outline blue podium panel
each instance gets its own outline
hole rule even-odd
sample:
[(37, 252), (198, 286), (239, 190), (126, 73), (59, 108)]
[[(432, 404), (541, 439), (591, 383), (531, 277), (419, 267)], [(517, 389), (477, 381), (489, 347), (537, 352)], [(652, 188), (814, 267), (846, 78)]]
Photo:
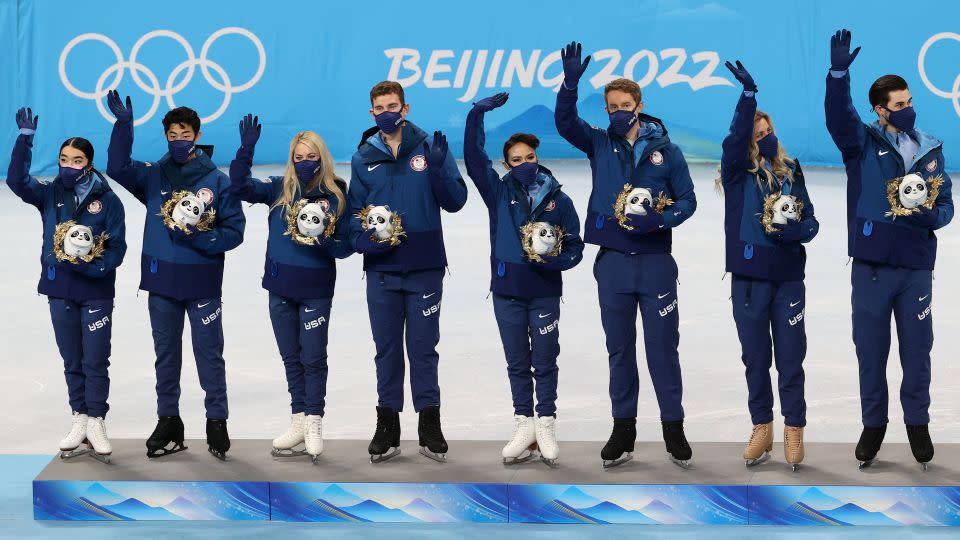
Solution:
[(507, 506), (507, 486), (502, 484), (371, 483), (272, 483), (270, 493), (272, 520), (307, 522), (393, 522), (397, 523), (430, 522), (437, 523), (450, 522), (502, 523), (508, 521)]
[(268, 482), (246, 482), (126, 481), (35, 480), (33, 484), (34, 500), (34, 519), (40, 520), (103, 521), (226, 520), (270, 520), (269, 487)]
[(527, 485), (509, 485), (510, 522), (531, 523), (575, 523), (721, 525), (748, 525), (747, 486), (655, 485), (601, 484), (595, 485)]
[(842, 525), (873, 526), (960, 526), (960, 488), (939, 486), (749, 486), (750, 525)]

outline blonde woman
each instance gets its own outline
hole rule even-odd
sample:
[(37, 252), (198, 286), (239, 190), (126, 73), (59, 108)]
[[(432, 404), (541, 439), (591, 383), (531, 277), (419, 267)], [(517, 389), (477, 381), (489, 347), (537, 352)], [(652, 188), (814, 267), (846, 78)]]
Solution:
[(334, 174), (333, 159), (322, 138), (312, 131), (301, 131), (291, 140), (289, 156), (283, 176), (262, 180), (251, 177), (252, 159), (261, 128), (257, 118), (247, 115), (240, 123), (241, 145), (230, 168), (231, 188), (243, 201), (269, 205), (269, 233), (262, 286), (269, 292), (269, 309), (276, 340), (285, 369), (292, 412), (290, 428), (273, 442), (276, 457), (311, 455), (315, 463), (322, 450), (322, 421), (326, 393), (328, 328), (336, 274), (335, 259), (348, 257), (353, 252), (346, 238), (348, 217), (344, 215), (346, 183)]
[(773, 446), (773, 396), (769, 371), (775, 355), (781, 408), (784, 418), (784, 458), (795, 470), (803, 459), (803, 431), (806, 421), (803, 362), (806, 350), (804, 323), (805, 302), (804, 270), (806, 257), (803, 245), (814, 238), (819, 228), (798, 161), (788, 158), (778, 140), (770, 116), (757, 110), (756, 83), (739, 61), (736, 66), (726, 64), (744, 88), (736, 108), (729, 135), (724, 140), (718, 187), (725, 197), (726, 270), (732, 274), (732, 293), (733, 313), (742, 349), (742, 359), (746, 369), (749, 409), (754, 427), (743, 456), (748, 467), (767, 461)]

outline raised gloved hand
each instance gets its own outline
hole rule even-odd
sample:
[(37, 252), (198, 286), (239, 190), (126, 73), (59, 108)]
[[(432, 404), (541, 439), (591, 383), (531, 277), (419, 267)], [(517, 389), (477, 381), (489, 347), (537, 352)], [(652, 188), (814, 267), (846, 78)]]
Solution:
[(632, 214), (628, 214), (626, 224), (633, 229), (626, 229), (629, 234), (636, 235), (643, 235), (664, 228), (664, 221), (662, 215), (651, 207), (649, 202), (644, 201), (643, 206), (646, 211), (645, 215)]
[(777, 242), (785, 244), (790, 243), (796, 243), (801, 241), (803, 237), (802, 228), (798, 220), (788, 219), (786, 224), (774, 224), (773, 227), (778, 230), (770, 234), (772, 239)]
[(34, 135), (36, 131), (38, 123), (38, 116), (34, 116), (31, 108), (20, 108), (16, 115), (16, 122), (21, 134), (26, 135)]
[(448, 145), (445, 135), (440, 131), (435, 131), (433, 138), (433, 145), (429, 146), (425, 140), (423, 144), (423, 148), (428, 166), (428, 170), (438, 171), (442, 170), (448, 151)]
[(247, 114), (241, 121), (239, 125), (239, 129), (241, 144), (242, 147), (250, 150), (253, 150), (260, 136), (261, 130), (261, 125), (258, 120), (258, 116), (254, 116), (251, 114)]
[(509, 97), (509, 93), (503, 92), (481, 99), (474, 103), (474, 108), (481, 112), (488, 112), (505, 104)]
[(728, 61), (724, 64), (731, 72), (738, 82), (740, 82), (743, 87), (744, 91), (757, 92), (758, 90), (757, 86), (753, 78), (747, 70), (743, 66), (741, 62), (738, 59), (735, 66)]
[(840, 29), (831, 38), (831, 42), (830, 46), (831, 52), (831, 70), (836, 71), (847, 71), (860, 51), (861, 47), (857, 47), (852, 53), (850, 52), (851, 38), (851, 31), (844, 29)]
[(375, 231), (369, 230), (361, 233), (358, 237), (356, 243), (356, 250), (358, 253), (372, 255), (380, 255), (388, 252), (394, 247), (390, 241), (385, 241), (381, 242), (373, 238)]
[(121, 101), (119, 93), (115, 90), (109, 90), (107, 97), (108, 107), (118, 122), (132, 123), (133, 119), (132, 103), (130, 96), (126, 96), (125, 105)]
[(582, 45), (574, 41), (561, 50), (561, 56), (564, 75), (564, 85), (568, 88), (572, 88), (578, 85), (580, 79), (590, 63), (591, 57), (587, 56), (585, 60), (581, 61), (582, 51)]
[(916, 211), (905, 217), (907, 221), (915, 225), (926, 228), (932, 228), (936, 223), (939, 216), (939, 211), (938, 207), (928, 208), (923, 204), (915, 209)]

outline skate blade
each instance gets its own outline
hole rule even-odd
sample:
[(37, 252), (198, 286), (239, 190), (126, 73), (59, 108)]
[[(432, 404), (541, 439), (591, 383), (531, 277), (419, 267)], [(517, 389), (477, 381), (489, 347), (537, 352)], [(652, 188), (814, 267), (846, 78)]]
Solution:
[(552, 469), (557, 469), (559, 466), (559, 458), (546, 458), (541, 455), (540, 460), (545, 464)]
[(745, 459), (745, 467), (753, 467), (768, 461), (771, 457), (770, 453), (766, 450), (759, 458), (751, 459)]
[(321, 458), (321, 454), (317, 454), (315, 455), (311, 455), (311, 461), (313, 465), (319, 465), (320, 463)]
[(693, 468), (694, 466), (692, 459), (685, 460), (681, 460), (676, 458), (669, 454), (668, 455), (670, 461), (681, 468), (688, 470)]
[(160, 458), (186, 450), (189, 448), (184, 446), (182, 442), (172, 442), (172, 447), (168, 445), (168, 446), (152, 450), (148, 449), (147, 452), (147, 457), (151, 459)]
[(66, 460), (85, 455), (91, 451), (87, 448), (81, 448), (80, 447), (70, 450), (61, 450), (59, 456), (61, 460)]
[(858, 468), (861, 470), (867, 469), (873, 465), (877, 462), (877, 458), (872, 458), (872, 459), (864, 461), (860, 461)]
[(271, 456), (278, 458), (293, 458), (300, 457), (308, 455), (303, 445), (302, 445), (287, 449), (283, 449), (273, 448), (271, 451)]
[(922, 462), (921, 464), (920, 462), (921, 471), (923, 472), (927, 472), (929, 469), (929, 462)]
[(519, 456), (515, 457), (503, 457), (503, 465), (508, 466), (518, 465), (529, 461), (537, 457), (538, 453), (527, 450), (525, 450), (524, 453)]
[(633, 457), (631, 452), (627, 452), (619, 458), (612, 460), (603, 460), (602, 465), (604, 469), (608, 469), (616, 467), (625, 463), (632, 460)]
[(208, 447), (208, 452), (216, 458), (222, 462), (226, 462), (227, 460), (226, 452), (222, 452), (211, 447)]
[(796, 473), (797, 472), (798, 472), (800, 468), (800, 464), (798, 463), (794, 463), (796, 464), (790, 464), (792, 472)]
[(111, 454), (101, 454), (96, 452), (91, 449), (88, 453), (89, 456), (95, 460), (108, 465), (111, 463)]
[(370, 455), (370, 463), (375, 464), (384, 462), (400, 454), (401, 452), (399, 447), (394, 447), (389, 450), (386, 453), (377, 455), (373, 454)]
[(426, 446), (421, 446), (419, 452), (420, 454), (435, 461), (442, 463), (446, 462), (446, 453), (437, 453), (430, 451)]

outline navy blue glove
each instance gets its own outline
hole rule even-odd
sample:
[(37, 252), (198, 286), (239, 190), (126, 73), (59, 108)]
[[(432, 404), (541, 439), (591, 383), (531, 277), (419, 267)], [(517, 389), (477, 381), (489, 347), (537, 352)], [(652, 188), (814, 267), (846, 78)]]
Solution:
[(108, 106), (118, 122), (132, 123), (133, 119), (133, 115), (131, 99), (128, 95), (125, 101), (125, 107), (121, 100), (119, 93), (115, 89), (108, 92), (107, 98)]
[(735, 66), (728, 61), (725, 64), (734, 76), (738, 82), (740, 82), (743, 87), (744, 91), (757, 92), (758, 90), (757, 86), (753, 78), (747, 70), (743, 66), (741, 62), (738, 59)]
[(928, 208), (922, 205), (915, 209), (916, 211), (905, 217), (907, 221), (917, 226), (925, 228), (932, 228), (936, 223), (939, 217), (939, 211), (938, 207)]
[(539, 269), (553, 271), (559, 271), (563, 270), (560, 256), (542, 255), (540, 256), (545, 262), (531, 262)]
[(850, 52), (851, 38), (851, 32), (845, 29), (840, 29), (831, 38), (831, 70), (836, 71), (847, 71), (860, 51), (861, 47), (857, 47), (852, 53)]
[(239, 128), (241, 142), (241, 146), (246, 149), (253, 150), (260, 136), (261, 130), (261, 125), (258, 120), (258, 116), (253, 116), (252, 114), (248, 114), (240, 121)]
[(168, 232), (171, 238), (175, 243), (183, 245), (192, 245), (192, 244), (198, 236), (199, 230), (195, 226), (189, 225), (184, 225), (190, 231), (190, 235), (179, 227), (168, 228)]
[(474, 108), (481, 112), (488, 112), (505, 104), (509, 97), (509, 94), (505, 92), (501, 92), (492, 96), (484, 98), (474, 103)]
[(78, 257), (76, 259), (77, 263), (72, 263), (68, 261), (62, 261), (59, 266), (77, 274), (84, 274), (87, 269), (93, 266), (93, 263), (84, 261), (82, 258)]
[(574, 41), (561, 50), (561, 56), (564, 74), (564, 84), (569, 88), (577, 86), (580, 79), (590, 63), (591, 57), (589, 56), (583, 61), (581, 61), (582, 51), (582, 45)]
[(388, 241), (381, 242), (373, 238), (375, 231), (370, 230), (362, 232), (358, 237), (356, 243), (356, 250), (358, 253), (372, 255), (380, 255), (386, 253), (395, 247)]
[(446, 138), (441, 131), (434, 131), (433, 144), (431, 148), (425, 140), (423, 144), (423, 149), (426, 156), (428, 171), (432, 169), (436, 171), (442, 170), (448, 151), (448, 146)]
[(664, 228), (664, 221), (662, 215), (653, 209), (647, 201), (642, 204), (646, 211), (646, 215), (628, 214), (626, 224), (634, 228), (631, 230), (627, 230), (628, 234), (637, 235), (643, 235)]
[(16, 115), (16, 122), (21, 134), (26, 135), (34, 135), (36, 131), (39, 117), (33, 115), (31, 108), (20, 108)]
[(786, 224), (783, 225), (777, 224), (772, 225), (778, 231), (771, 233), (772, 239), (779, 243), (795, 243), (800, 242), (803, 238), (802, 228), (798, 220), (788, 219)]

